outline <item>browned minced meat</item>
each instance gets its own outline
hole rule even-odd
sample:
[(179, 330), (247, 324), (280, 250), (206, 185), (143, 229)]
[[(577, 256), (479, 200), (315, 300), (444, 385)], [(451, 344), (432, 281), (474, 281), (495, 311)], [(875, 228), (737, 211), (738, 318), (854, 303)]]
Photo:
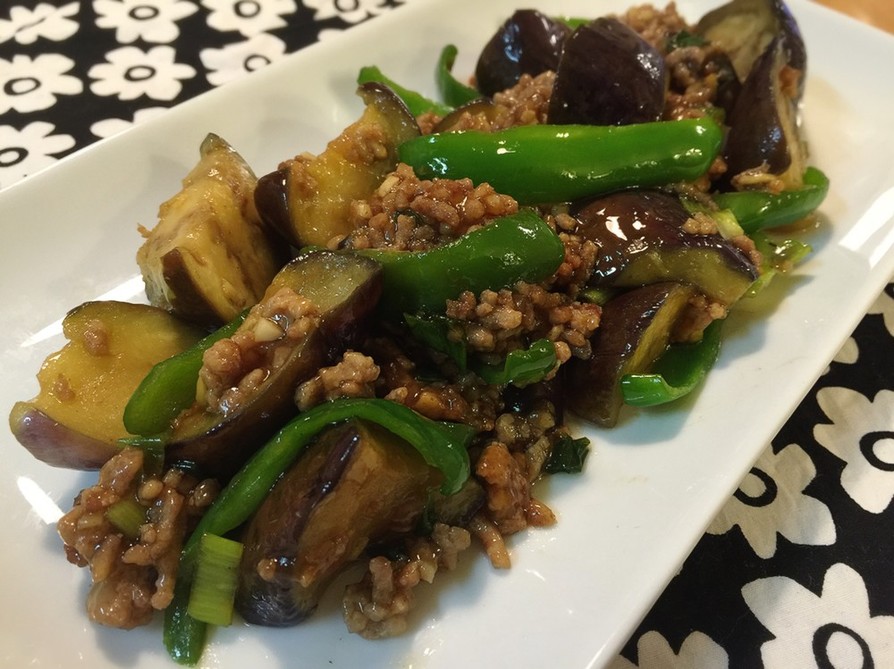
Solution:
[(199, 399), (209, 410), (226, 414), (241, 406), (269, 375), (284, 364), (297, 343), (303, 340), (311, 330), (319, 325), (319, 310), (313, 303), (290, 288), (284, 286), (271, 296), (253, 307), (240, 327), (232, 337), (218, 340), (205, 352), (199, 378), (204, 390), (204, 396)]
[(575, 229), (580, 225), (577, 219), (565, 212), (547, 212), (545, 219), (557, 233), (564, 246), (565, 253), (563, 261), (548, 284), (553, 289), (560, 289), (571, 297), (576, 297), (581, 289), (585, 287), (591, 275), (598, 253), (598, 247), (595, 242), (574, 233)]
[(703, 46), (689, 46), (676, 49), (669, 53), (665, 59), (670, 80), (670, 86), (666, 97), (664, 117), (669, 120), (701, 117), (713, 109), (717, 97), (719, 77), (718, 57), (719, 49), (711, 44)]
[(665, 47), (669, 37), (683, 30), (692, 31), (692, 29), (678, 12), (675, 3), (671, 2), (662, 9), (649, 4), (639, 5), (631, 8), (619, 18), (661, 53), (665, 53)]
[(346, 351), (339, 362), (332, 366), (321, 368), (314, 377), (299, 385), (295, 394), (295, 403), (302, 412), (325, 401), (339, 398), (362, 397), (374, 397), (375, 393), (374, 383), (378, 379), (380, 370), (372, 358), (356, 351)]
[(431, 583), (440, 568), (451, 570), (456, 567), (459, 553), (469, 547), (471, 542), (469, 532), (465, 529), (439, 523), (434, 526), (430, 539), (419, 538), (408, 541), (406, 558), (392, 561), (382, 555), (369, 560), (368, 569), (361, 582), (347, 586), (343, 599), (344, 619), (349, 630), (368, 639), (384, 638), (400, 634), (407, 629), (407, 616), (413, 605), (414, 597), (413, 589), (422, 582)]
[[(93, 584), (87, 598), (87, 611), (90, 619), (105, 625), (127, 629), (150, 622), (154, 610), (162, 610), (171, 602), (183, 539), (196, 520), (216, 497), (219, 487), (214, 480), (198, 481), (177, 469), (171, 469), (162, 477), (141, 478), (144, 452), (135, 448), (125, 448), (102, 467), (97, 484), (80, 492), (72, 508), (56, 524), (69, 561), (79, 566), (90, 566)], [(106, 511), (121, 500), (133, 500), (146, 508), (146, 521), (140, 528), (138, 538), (128, 538), (107, 519)]]
[[(523, 74), (514, 86), (493, 96), (493, 105), (485, 111), (468, 110), (456, 113), (451, 118), (450, 131), (471, 130), (490, 132), (521, 125), (546, 124), (549, 102), (555, 79), (555, 73), (550, 70), (534, 76)], [(439, 123), (444, 119), (432, 113), (426, 113), (417, 118), (424, 134), (429, 134), (439, 129)]]
[(601, 309), (598, 305), (578, 302), (561, 293), (551, 292), (538, 285), (520, 282), (511, 289), (484, 290), (479, 297), (466, 290), (455, 300), (448, 300), (446, 314), (451, 318), (461, 321), (467, 343), (471, 349), (479, 352), (501, 354), (519, 348), (525, 338), (545, 338), (555, 343), (558, 364), (565, 362), (572, 356), (587, 358), (591, 353), (589, 337), (599, 325)]
[(512, 197), (496, 193), (488, 183), (476, 186), (468, 179), (450, 180), (444, 179), (422, 180), (417, 177), (410, 166), (401, 163), (388, 175), (370, 199), (352, 202), (348, 221), (355, 230), (342, 240), (333, 240), (333, 246), (358, 249), (386, 247), (402, 250), (425, 250), (442, 241), (454, 239), (496, 218), (518, 212), (518, 204)]
[(422, 381), (417, 376), (415, 363), (403, 353), (394, 341), (383, 339), (375, 339), (367, 342), (367, 346), (380, 367), (380, 375), (378, 380), (377, 395), (404, 405), (431, 419), (465, 423), (472, 426), (479, 432), (492, 431), (496, 416), (502, 405), (499, 388), (485, 384), (472, 374), (459, 375), (455, 381)]

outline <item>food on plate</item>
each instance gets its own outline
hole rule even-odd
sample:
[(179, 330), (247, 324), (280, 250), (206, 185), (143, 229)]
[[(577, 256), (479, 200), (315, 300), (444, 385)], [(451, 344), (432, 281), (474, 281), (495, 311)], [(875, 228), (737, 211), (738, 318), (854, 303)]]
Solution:
[[(830, 188), (824, 173), (809, 165), (797, 118), (807, 64), (796, 22), (778, 0), (735, 0), (691, 25), (673, 7), (637, 6), (618, 16), (573, 19), (524, 8), (506, 19), (480, 51), (473, 78), (455, 74), (456, 45), (431, 55), (439, 101), (406, 88), (374, 64), (360, 68), (358, 79), (363, 111), (316, 156), (287, 146), (280, 166), (259, 178), (225, 140), (209, 134), (181, 191), (164, 205), (138, 256), (151, 306), (87, 303), (66, 318), (68, 346), (43, 364), (39, 398), (15, 405), (9, 419), (15, 435), (35, 456), (55, 465), (100, 467), (98, 483), (82, 491), (58, 525), (69, 560), (92, 571), (87, 615), (103, 624), (129, 629), (165, 612), (165, 646), (174, 660), (191, 665), (200, 658), (209, 625), (229, 624), (236, 612), (249, 624), (294, 625), (311, 615), (327, 586), (352, 563), (363, 566), (361, 578), (343, 591), (347, 629), (370, 639), (404, 631), (416, 588), (455, 564), (476, 543), (496, 569), (512, 565), (505, 537), (557, 521), (534, 484), (544, 476), (582, 470), (590, 445), (567, 428), (567, 411), (605, 428), (635, 417), (636, 409), (674, 401), (696, 391), (716, 358), (726, 315), (810, 251), (784, 227), (812, 216)], [(50, 409), (77, 379), (106, 379), (108, 396), (73, 393), (67, 414)], [(122, 359), (110, 367), (98, 334), (123, 332)], [(149, 341), (171, 333), (165, 348)]]

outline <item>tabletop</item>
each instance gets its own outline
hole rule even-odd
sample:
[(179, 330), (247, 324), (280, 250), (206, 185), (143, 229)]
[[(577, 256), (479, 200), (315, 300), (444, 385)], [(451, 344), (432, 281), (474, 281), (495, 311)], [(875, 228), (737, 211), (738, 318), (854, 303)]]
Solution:
[[(727, 667), (894, 667), (894, 504), (894, 364), (894, 284), (889, 284), (782, 430), (764, 452), (613, 662), (610, 669), (682, 667), (704, 669)], [(229, 2), (224, 0), (112, 0), (39, 2), (14, 0), (0, 8), (0, 188), (6, 187), (81, 148), (158, 114), (212, 87), (221, 86), (309, 44), (390, 11), (411, 0), (285, 0)], [(887, 0), (816, 0), (884, 30), (894, 31), (894, 6)]]

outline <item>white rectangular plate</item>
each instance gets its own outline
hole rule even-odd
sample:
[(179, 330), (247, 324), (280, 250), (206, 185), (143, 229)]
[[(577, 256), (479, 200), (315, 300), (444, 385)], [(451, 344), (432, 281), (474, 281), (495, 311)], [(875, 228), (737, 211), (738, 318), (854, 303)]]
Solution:
[[(615, 431), (586, 430), (595, 449), (582, 476), (555, 476), (537, 492), (558, 512), (558, 526), (512, 537), (513, 569), (497, 574), (475, 550), (465, 556), (458, 570), (419, 590), (419, 603), (405, 637), (370, 643), (346, 632), (332, 591), (312, 621), (293, 629), (271, 630), (238, 625), (215, 632), (202, 664), (220, 668), (261, 666), (454, 668), (459, 666), (592, 667), (609, 661), (677, 569), (715, 513), (830, 360), (894, 270), (894, 127), (890, 120), (894, 91), (879, 73), (894, 60), (894, 39), (804, 1), (790, 3), (806, 36), (810, 73), (805, 104), (806, 130), (814, 160), (833, 180), (819, 229), (808, 236), (816, 252), (791, 278), (776, 281), (762, 298), (742, 306), (731, 319), (719, 363), (698, 396), (666, 410), (629, 414)], [(158, 204), (175, 192), (208, 130), (225, 137), (261, 175), (283, 158), (305, 150), (317, 151), (361, 112), (353, 81), (360, 65), (376, 63), (399, 82), (434, 94), (433, 69), (440, 47), (450, 41), (461, 48), (456, 72), (471, 73), (478, 49), (518, 4), (507, 0), (416, 0), (398, 10), (303, 51), (274, 66), (187, 103), (123, 135), (98, 144), (0, 194), (4, 238), (0, 253), (0, 303), (4, 307), (2, 408), (36, 394), (35, 372), (46, 355), (62, 346), (57, 321), (72, 306), (101, 296), (143, 300), (133, 256), (140, 242), (136, 224), (153, 225)], [(53, 469), (32, 459), (7, 432), (3, 439), (0, 503), (6, 519), (0, 530), (0, 602), (4, 608), (0, 666), (169, 668), (157, 625), (127, 633), (92, 626), (82, 610), (89, 574), (67, 564), (51, 520), (94, 476)], [(580, 15), (624, 9), (624, 1), (544, 0), (538, 7), (551, 14)], [(681, 0), (679, 9), (692, 20), (708, 9), (705, 3)]]

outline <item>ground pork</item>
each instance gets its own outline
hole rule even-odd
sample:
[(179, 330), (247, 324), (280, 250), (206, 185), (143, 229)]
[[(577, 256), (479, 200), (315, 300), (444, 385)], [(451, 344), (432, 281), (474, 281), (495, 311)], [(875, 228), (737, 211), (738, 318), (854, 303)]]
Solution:
[(432, 583), (440, 567), (451, 570), (456, 567), (459, 553), (471, 546), (470, 535), (466, 529), (437, 523), (428, 539), (417, 538), (407, 541), (406, 557), (394, 560), (381, 556), (373, 557), (368, 564), (368, 570), (360, 582), (347, 586), (343, 599), (344, 620), (349, 630), (369, 639), (389, 637), (402, 633), (407, 628), (407, 616), (413, 605), (413, 589), (423, 582)]
[(685, 30), (691, 32), (691, 28), (677, 10), (675, 2), (671, 2), (662, 9), (648, 4), (640, 5), (631, 8), (619, 18), (661, 53), (665, 53), (668, 38), (675, 34)]
[(469, 179), (449, 180), (445, 179), (423, 180), (418, 178), (409, 166), (401, 163), (385, 179), (369, 199), (356, 201), (351, 204), (349, 218), (353, 231), (345, 237), (334, 242), (333, 246), (356, 249), (385, 247), (401, 250), (425, 250), (443, 241), (452, 240), (496, 218), (518, 212), (518, 203), (509, 196), (499, 194), (488, 184), (474, 185)]
[(545, 338), (555, 343), (558, 365), (573, 357), (588, 358), (591, 352), (589, 338), (599, 324), (601, 309), (598, 305), (578, 302), (561, 293), (551, 292), (538, 285), (521, 282), (511, 289), (485, 290), (478, 297), (466, 290), (456, 300), (448, 300), (446, 314), (459, 322), (464, 331), (464, 338), (472, 351), (501, 355), (522, 347), (525, 341)]
[(372, 358), (356, 351), (346, 351), (339, 362), (333, 366), (321, 368), (314, 377), (299, 385), (295, 394), (295, 402), (300, 410), (304, 411), (325, 401), (348, 397), (373, 397), (375, 393), (374, 383), (378, 378), (380, 369)]
[(229, 414), (244, 404), (254, 391), (276, 370), (285, 363), (295, 346), (319, 325), (319, 309), (311, 302), (288, 287), (283, 287), (251, 309), (244, 322), (232, 337), (219, 340), (204, 352), (199, 378), (201, 388), (199, 404), (214, 412)]
[[(219, 487), (214, 480), (199, 481), (177, 469), (171, 469), (162, 477), (140, 478), (143, 467), (143, 450), (125, 447), (101, 468), (97, 484), (81, 491), (72, 508), (56, 524), (70, 562), (91, 569), (92, 584), (87, 601), (87, 611), (90, 619), (105, 625), (127, 629), (148, 623), (154, 611), (164, 609), (171, 602), (183, 540), (198, 518), (216, 497)], [(137, 536), (129, 537), (111, 523), (105, 513), (114, 505), (130, 500), (146, 509), (146, 521), (141, 525)]]

